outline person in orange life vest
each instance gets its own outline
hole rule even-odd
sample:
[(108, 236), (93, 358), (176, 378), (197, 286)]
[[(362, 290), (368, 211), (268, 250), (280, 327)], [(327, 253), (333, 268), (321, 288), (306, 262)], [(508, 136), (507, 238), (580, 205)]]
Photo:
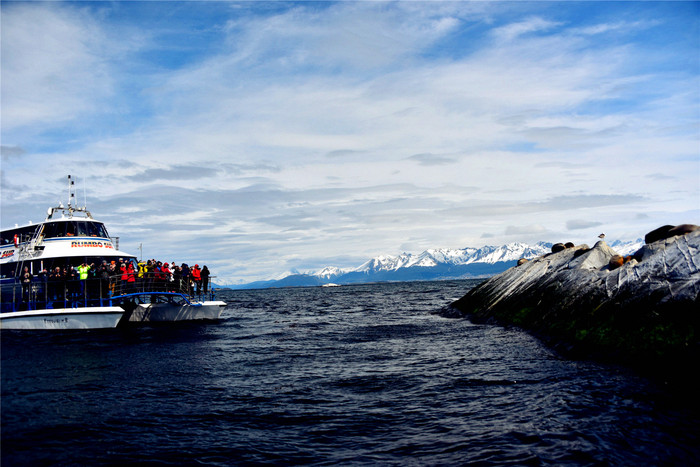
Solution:
[(202, 283), (201, 278), (201, 271), (198, 265), (199, 264), (195, 264), (194, 268), (191, 270), (192, 278), (195, 283), (196, 289), (196, 293), (197, 295), (201, 295), (201, 287)]

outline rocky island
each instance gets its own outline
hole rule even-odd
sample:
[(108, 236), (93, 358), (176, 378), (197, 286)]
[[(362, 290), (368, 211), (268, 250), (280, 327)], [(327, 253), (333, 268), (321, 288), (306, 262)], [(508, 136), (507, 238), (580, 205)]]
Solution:
[(665, 226), (646, 234), (644, 246), (632, 256), (621, 257), (601, 239), (591, 249), (587, 245), (555, 244), (551, 253), (526, 261), (482, 283), (445, 309), (443, 314), (454, 317), (468, 317), (474, 322), (517, 326), (529, 331), (567, 357), (578, 358), (592, 358), (669, 376), (692, 372), (696, 368), (700, 351), (700, 227), (684, 223), (679, 226)]

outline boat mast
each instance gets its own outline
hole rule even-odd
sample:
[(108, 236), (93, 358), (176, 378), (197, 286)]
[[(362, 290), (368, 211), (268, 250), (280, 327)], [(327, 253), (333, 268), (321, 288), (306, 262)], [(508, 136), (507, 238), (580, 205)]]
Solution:
[[(68, 174), (67, 178), (68, 184), (68, 204), (66, 209), (60, 201), (58, 207), (48, 208), (47, 217), (45, 222), (38, 225), (28, 240), (21, 241), (17, 251), (18, 260), (16, 261), (15, 278), (18, 278), (21, 273), (26, 262), (28, 262), (34, 274), (32, 261), (37, 255), (37, 251), (44, 250), (43, 241), (43, 234), (46, 221), (52, 219), (55, 212), (58, 211), (63, 212), (62, 217), (67, 212), (68, 218), (72, 219), (77, 212), (84, 212), (87, 219), (93, 219), (92, 215), (87, 209), (87, 205), (80, 207), (77, 202), (75, 190), (75, 182), (72, 176)], [(115, 244), (118, 250), (118, 237)], [(85, 204), (86, 202), (86, 192), (84, 191)]]
[(74, 182), (72, 179), (71, 175), (68, 175), (68, 209), (71, 216), (72, 217), (73, 206), (73, 202), (75, 199), (75, 195)]
[[(72, 176), (68, 174), (68, 197), (69, 197), (67, 209), (69, 218), (72, 218), (74, 213), (79, 212), (85, 213), (86, 217), (92, 219), (91, 213), (87, 210), (86, 199), (86, 190), (84, 187), (84, 192), (85, 204), (83, 207), (79, 207), (77, 202), (76, 193), (75, 182)], [(61, 205), (58, 209), (63, 209)]]

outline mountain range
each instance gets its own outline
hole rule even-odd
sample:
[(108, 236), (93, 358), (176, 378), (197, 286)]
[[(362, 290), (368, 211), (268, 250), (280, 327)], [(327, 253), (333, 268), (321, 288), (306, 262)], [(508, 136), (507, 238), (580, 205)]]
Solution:
[[(479, 248), (449, 249), (428, 249), (417, 255), (405, 253), (396, 256), (384, 255), (373, 258), (355, 268), (341, 268), (329, 266), (317, 271), (302, 272), (292, 271), (274, 279), (243, 284), (222, 286), (233, 289), (241, 289), (341, 285), (376, 282), (397, 282), (402, 281), (462, 279), (486, 277), (502, 272), (513, 266), (522, 258), (531, 259), (551, 252), (552, 243), (539, 242), (534, 245), (516, 242), (500, 246), (486, 246)], [(644, 241), (639, 239), (631, 242), (614, 241), (609, 245), (621, 255), (631, 254), (640, 248)]]

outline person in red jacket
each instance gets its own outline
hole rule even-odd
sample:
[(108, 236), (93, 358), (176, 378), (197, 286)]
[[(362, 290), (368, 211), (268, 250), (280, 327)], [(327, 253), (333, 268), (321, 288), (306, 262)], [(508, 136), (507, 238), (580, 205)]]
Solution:
[(201, 294), (201, 288), (202, 282), (201, 275), (201, 271), (198, 265), (199, 264), (195, 264), (194, 268), (191, 270), (192, 278), (195, 284), (196, 289), (196, 293), (199, 297)]
[(154, 289), (158, 291), (167, 291), (166, 286), (167, 286), (163, 272), (163, 265), (161, 261), (156, 261), (154, 271)]
[(127, 265), (121, 258), (119, 264), (118, 262), (119, 271), (121, 275), (121, 289), (118, 294), (119, 295), (127, 293), (128, 285), (128, 274)]
[(133, 293), (135, 290), (136, 278), (137, 272), (134, 266), (134, 263), (130, 261), (127, 266), (126, 270), (127, 278), (127, 288), (126, 293)]
[(169, 263), (165, 262), (161, 268), (161, 274), (163, 279), (165, 283), (165, 290), (169, 291), (173, 291), (172, 288), (171, 280), (172, 276), (172, 273), (169, 267)]

